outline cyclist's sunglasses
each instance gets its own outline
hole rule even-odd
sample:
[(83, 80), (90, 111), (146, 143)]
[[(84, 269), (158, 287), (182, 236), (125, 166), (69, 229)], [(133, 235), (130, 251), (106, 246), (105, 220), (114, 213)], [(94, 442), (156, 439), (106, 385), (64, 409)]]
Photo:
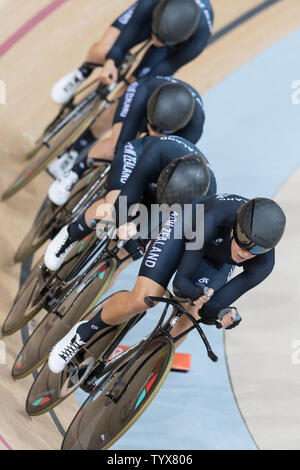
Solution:
[(271, 250), (269, 249), (271, 248), (265, 248), (255, 244), (242, 232), (238, 224), (237, 223), (235, 227), (233, 230), (233, 235), (234, 239), (240, 248), (249, 252), (254, 255), (257, 255), (265, 253)]

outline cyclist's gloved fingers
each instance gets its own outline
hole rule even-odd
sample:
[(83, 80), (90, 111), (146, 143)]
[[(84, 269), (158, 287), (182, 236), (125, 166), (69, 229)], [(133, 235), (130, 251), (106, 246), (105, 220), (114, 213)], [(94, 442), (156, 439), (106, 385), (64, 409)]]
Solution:
[(219, 321), (222, 321), (223, 317), (229, 313), (234, 309), (236, 314), (233, 324), (225, 328), (227, 329), (225, 330), (234, 328), (237, 326), (238, 326), (242, 319), (240, 315), (235, 307), (229, 307), (223, 309), (219, 312), (218, 317)]

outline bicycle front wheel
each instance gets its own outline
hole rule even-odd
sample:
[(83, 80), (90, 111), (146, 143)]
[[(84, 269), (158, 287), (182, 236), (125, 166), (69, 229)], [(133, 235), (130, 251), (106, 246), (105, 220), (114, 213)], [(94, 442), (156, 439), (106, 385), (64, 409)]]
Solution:
[[(167, 337), (160, 336), (153, 339), (141, 354), (134, 362), (114, 390), (114, 385), (118, 380), (127, 363), (118, 369), (114, 369), (95, 389), (81, 407), (72, 422), (65, 436), (62, 446), (62, 450), (103, 450), (108, 449), (128, 430), (147, 408), (156, 395), (163, 384), (171, 368), (175, 354), (173, 341)], [(118, 394), (116, 402), (106, 394), (113, 390)], [(134, 351), (129, 359), (135, 356)]]
[(50, 141), (48, 145), (42, 144), (40, 147), (34, 159), (27, 165), (10, 186), (6, 189), (2, 195), (2, 200), (7, 200), (31, 182), (41, 171), (47, 167), (51, 160), (57, 158), (66, 149), (89, 127), (99, 111), (99, 106), (102, 101), (101, 97), (99, 95), (95, 95), (95, 97), (80, 114), (71, 119)]
[[(26, 235), (20, 245), (14, 257), (14, 262), (22, 262), (34, 253), (50, 238), (54, 237), (64, 225), (69, 224), (80, 211), (83, 208), (80, 202), (85, 196), (99, 178), (105, 166), (105, 165), (99, 169), (89, 171), (86, 176), (77, 183), (73, 189), (68, 202), (64, 206), (58, 207), (47, 198), (45, 206), (40, 213), (39, 217), (35, 220), (30, 230)], [(105, 176), (91, 193), (88, 199), (84, 201), (84, 207), (88, 207), (88, 203), (97, 191), (100, 197), (104, 196), (106, 192), (104, 187), (107, 179)], [(73, 215), (72, 211), (78, 204), (79, 208)]]
[(41, 297), (39, 295), (41, 287), (38, 277), (38, 270), (39, 272), (42, 259), (39, 261), (33, 269), (26, 280), (20, 291), (17, 295), (11, 309), (6, 318), (2, 327), (2, 332), (3, 336), (8, 336), (13, 334), (27, 323), (41, 310), (43, 305)]
[(12, 377), (15, 379), (20, 379), (26, 376), (39, 367), (47, 358), (53, 346), (65, 336), (68, 332), (96, 303), (106, 291), (116, 270), (116, 263), (115, 259), (107, 259), (94, 268), (83, 278), (82, 282), (78, 287), (72, 288), (70, 293), (66, 294), (66, 297), (58, 308), (60, 317), (54, 313), (49, 313), (40, 323), (33, 333), (28, 339), (18, 356), (14, 364), (12, 371)]

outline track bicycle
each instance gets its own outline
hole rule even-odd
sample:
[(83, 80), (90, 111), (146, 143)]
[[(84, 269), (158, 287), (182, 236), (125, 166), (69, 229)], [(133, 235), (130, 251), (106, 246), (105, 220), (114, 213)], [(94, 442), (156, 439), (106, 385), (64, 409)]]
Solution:
[[(112, 237), (110, 228), (105, 239), (98, 239), (95, 233), (91, 235), (89, 246), (84, 255), (74, 265), (70, 273), (66, 262), (62, 269), (68, 273), (63, 282), (57, 279), (57, 274), (51, 274), (50, 278), (46, 280), (48, 291), (46, 296), (43, 290), (38, 292), (37, 296), (40, 300), (40, 308), (45, 308), (49, 311), (25, 343), (14, 364), (12, 371), (12, 377), (17, 380), (26, 376), (39, 367), (47, 358), (53, 346), (91, 309), (108, 289), (117, 270), (129, 259), (135, 254), (132, 253), (121, 259), (117, 255), (126, 242), (119, 241), (113, 249), (109, 249)], [(136, 253), (145, 249), (141, 241), (141, 247), (137, 248)], [(54, 279), (54, 291), (51, 283)], [(68, 261), (72, 261), (72, 256)]]
[[(119, 79), (117, 83), (109, 86), (99, 83), (99, 80), (93, 81), (83, 89), (84, 91), (89, 90), (88, 94), (75, 105), (74, 102), (78, 96), (83, 92), (79, 90), (71, 100), (63, 106), (56, 117), (45, 130), (42, 136), (37, 142), (35, 147), (26, 157), (27, 160), (32, 160), (21, 172), (5, 191), (2, 195), (2, 200), (7, 200), (22, 189), (38, 175), (42, 170), (46, 168), (50, 161), (58, 157), (78, 139), (93, 123), (99, 117), (114, 103), (118, 102), (120, 98), (117, 93), (123, 90), (124, 85), (127, 86), (134, 70), (138, 66), (137, 61), (140, 55), (150, 47), (152, 41), (145, 41), (142, 46), (135, 52), (127, 55), (123, 63), (119, 68)], [(99, 67), (99, 64), (94, 64), (90, 63), (90, 66)]]
[[(169, 298), (159, 297), (146, 297), (145, 302), (152, 308), (156, 302), (161, 302), (166, 304), (162, 315), (153, 331), (139, 343), (110, 361), (101, 373), (104, 378), (94, 388), (75, 416), (67, 431), (62, 444), (62, 450), (103, 450), (108, 449), (130, 428), (146, 409), (157, 394), (164, 382), (172, 366), (175, 352), (175, 345), (177, 341), (194, 329), (197, 330), (206, 348), (208, 357), (214, 362), (218, 360), (209, 343), (199, 323), (214, 325), (218, 328), (223, 328), (218, 321), (209, 322), (201, 318), (198, 321), (183, 308), (182, 303), (189, 301), (185, 299), (178, 299), (169, 293)], [(173, 327), (184, 314), (194, 325), (173, 339), (171, 335)], [(163, 325), (169, 306), (175, 308), (167, 322)], [(94, 373), (94, 377), (90, 381), (90, 386), (96, 378)]]
[[(31, 416), (37, 416), (48, 412), (63, 401), (74, 392), (81, 385), (84, 391), (90, 393), (94, 385), (85, 383), (87, 379), (91, 380), (95, 377), (99, 378), (104, 370), (112, 354), (120, 344), (125, 335), (142, 319), (143, 315), (138, 315), (126, 323), (100, 331), (92, 340), (88, 342), (65, 369), (59, 374), (54, 374), (50, 370), (47, 362), (45, 363), (35, 379), (31, 387), (26, 400), (26, 411)], [(91, 311), (86, 314), (82, 320), (88, 321), (101, 310), (108, 297), (96, 305)]]
[(62, 206), (57, 206), (47, 197), (38, 213), (31, 228), (25, 236), (16, 252), (14, 259), (15, 262), (22, 262), (33, 254), (49, 239), (53, 239), (61, 229), (64, 226), (74, 222), (96, 201), (102, 198), (106, 195), (106, 188), (107, 178), (110, 170), (111, 162), (102, 160), (95, 164), (96, 167), (87, 171), (82, 179), (79, 180), (72, 190), (68, 202)]
[(38, 261), (29, 274), (17, 294), (10, 310), (2, 326), (2, 332), (3, 336), (8, 336), (13, 334), (20, 329), (36, 316), (42, 309), (50, 312), (54, 307), (60, 296), (67, 292), (76, 281), (82, 267), (97, 255), (97, 253), (103, 249), (104, 242), (96, 238), (96, 234), (91, 234), (70, 252), (64, 263), (60, 269), (54, 272), (48, 270), (44, 263), (43, 257)]

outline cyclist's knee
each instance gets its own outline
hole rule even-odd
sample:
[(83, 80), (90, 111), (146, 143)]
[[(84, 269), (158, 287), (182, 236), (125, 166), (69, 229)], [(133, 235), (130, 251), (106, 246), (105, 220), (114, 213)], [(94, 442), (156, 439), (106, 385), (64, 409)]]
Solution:
[(141, 314), (146, 310), (149, 308), (145, 303), (144, 298), (145, 300), (145, 296), (141, 295), (137, 296), (133, 291), (129, 294), (131, 294), (128, 298), (126, 304), (126, 308), (128, 312), (128, 313), (137, 314)]
[(164, 295), (165, 289), (150, 279), (144, 278), (139, 277), (137, 282), (134, 288), (130, 293), (128, 300), (128, 306), (130, 310), (131, 308), (132, 313), (142, 313), (150, 308), (145, 302), (145, 297), (150, 296), (160, 297)]
[(110, 26), (105, 32), (99, 41), (95, 42), (91, 47), (88, 54), (88, 60), (101, 64), (105, 62), (107, 54), (111, 49), (118, 38), (121, 32), (116, 28)]

